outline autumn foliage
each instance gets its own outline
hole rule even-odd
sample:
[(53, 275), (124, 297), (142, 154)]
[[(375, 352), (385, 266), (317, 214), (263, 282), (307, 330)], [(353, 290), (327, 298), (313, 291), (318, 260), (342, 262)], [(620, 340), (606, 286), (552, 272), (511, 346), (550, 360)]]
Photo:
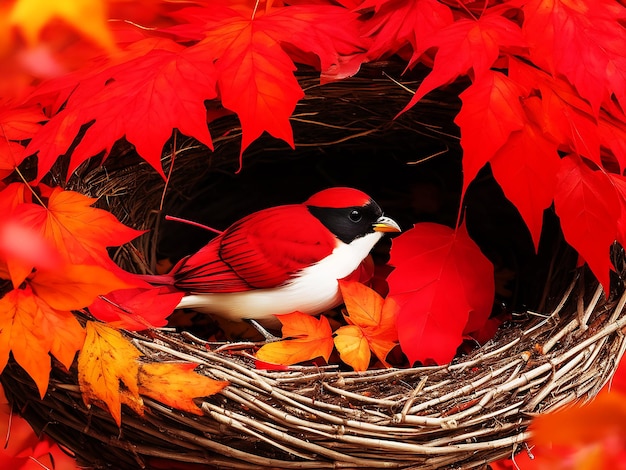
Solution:
[[(97, 201), (52, 183), (48, 172), (61, 156), (69, 162), (68, 175), (90, 158), (104, 163), (116, 142), (125, 138), (162, 177), (161, 153), (175, 131), (213, 148), (212, 122), (227, 114), (237, 115), (241, 128), (240, 164), (244, 165), (246, 148), (264, 132), (294, 146), (290, 117), (305, 94), (294, 74), (298, 67), (315, 67), (322, 83), (355, 75), (363, 63), (394, 57), (411, 69), (425, 66), (429, 73), (397, 112), (400, 116), (432, 91), (460, 79), (466, 81), (457, 118), (463, 152), (463, 196), (487, 163), (504, 193), (519, 212), (537, 249), (546, 209), (556, 212), (565, 238), (608, 292), (612, 267), (608, 251), (614, 242), (626, 242), (626, 52), (626, 7), (614, 0), (510, 0), (478, 1), (420, 0), (330, 0), (186, 2), (107, 0), (13, 0), (0, 6), (0, 297), (0, 371), (12, 357), (31, 376), (44, 397), (53, 358), (68, 369), (79, 352), (78, 370), (86, 401), (108, 408), (119, 425), (122, 402), (141, 414), (141, 395), (152, 396), (164, 374), (180, 377), (181, 383), (196, 379), (191, 371), (171, 364), (176, 373), (141, 364), (139, 353), (112, 326), (134, 329), (163, 325), (177, 299), (157, 302), (153, 290), (115, 266), (107, 249), (129, 242), (140, 234), (93, 204)], [(282, 318), (284, 341), (263, 346), (257, 354), (262, 362), (292, 364), (319, 356), (328, 360), (335, 347), (344, 363), (363, 371), (374, 361), (388, 366), (388, 354), (398, 344), (410, 363), (450, 362), (464, 338), (481, 329), (490, 315), (494, 293), (493, 267), (469, 236), (460, 211), (455, 228), (419, 223), (393, 241), (387, 298), (360, 284), (343, 283), (345, 324), (333, 332), (327, 320), (300, 317), (298, 313)], [(110, 299), (123, 299), (132, 305), (159, 304), (163, 307), (151, 316), (96, 299), (115, 290)], [(93, 305), (92, 313), (111, 325), (79, 324), (71, 312)], [(100, 354), (104, 351), (127, 350), (115, 364), (104, 364)], [(195, 413), (190, 395), (171, 405)], [(22, 170), (36, 155), (37, 173), (29, 178)], [(220, 389), (193, 384), (197, 397)], [(94, 379), (96, 369), (113, 374)]]

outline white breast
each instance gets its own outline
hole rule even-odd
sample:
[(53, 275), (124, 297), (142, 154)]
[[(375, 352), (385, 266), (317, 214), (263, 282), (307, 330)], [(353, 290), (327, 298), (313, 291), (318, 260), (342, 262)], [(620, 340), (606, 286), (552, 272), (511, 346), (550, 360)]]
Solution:
[(301, 271), (299, 275), (282, 286), (270, 289), (262, 289), (233, 293), (195, 294), (184, 296), (177, 308), (192, 308), (201, 312), (215, 314), (233, 320), (253, 319), (260, 321), (267, 327), (272, 327), (278, 324), (274, 316), (298, 311), (308, 314), (316, 314), (339, 305), (342, 301), (338, 286), (338, 280), (347, 277), (356, 269), (383, 235), (378, 231), (356, 239), (350, 245), (340, 242), (330, 255), (319, 262)]

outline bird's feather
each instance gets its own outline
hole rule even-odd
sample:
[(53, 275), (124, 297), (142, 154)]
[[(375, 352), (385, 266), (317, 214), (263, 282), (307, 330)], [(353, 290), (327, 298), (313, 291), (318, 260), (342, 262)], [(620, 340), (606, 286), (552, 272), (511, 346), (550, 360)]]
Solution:
[(283, 284), (288, 281), (302, 269), (319, 261), (331, 254), (337, 242), (331, 233), (314, 217), (304, 205), (292, 205), (271, 208), (260, 211), (244, 218), (234, 224), (195, 254), (181, 261), (170, 273), (174, 278), (174, 287), (190, 293), (214, 293), (241, 292), (254, 289), (272, 288)]

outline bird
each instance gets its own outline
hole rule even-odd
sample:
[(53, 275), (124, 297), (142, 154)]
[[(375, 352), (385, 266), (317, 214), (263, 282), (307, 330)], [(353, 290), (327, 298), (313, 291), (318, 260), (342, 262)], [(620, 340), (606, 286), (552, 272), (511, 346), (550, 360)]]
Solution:
[(235, 321), (249, 320), (271, 328), (279, 325), (276, 315), (298, 312), (315, 315), (336, 307), (343, 302), (338, 282), (354, 273), (386, 232), (400, 232), (401, 228), (394, 220), (384, 215), (379, 205), (363, 191), (347, 187), (332, 187), (315, 193), (301, 204), (281, 205), (260, 210), (238, 220), (198, 251), (182, 259), (165, 275), (148, 276), (147, 280), (154, 285), (162, 284), (186, 293), (176, 308), (187, 308)]

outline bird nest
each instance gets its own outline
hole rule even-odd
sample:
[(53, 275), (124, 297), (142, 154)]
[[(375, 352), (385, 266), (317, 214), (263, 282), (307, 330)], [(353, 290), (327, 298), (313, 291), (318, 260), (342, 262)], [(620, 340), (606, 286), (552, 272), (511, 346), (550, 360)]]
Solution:
[[(570, 252), (552, 247), (544, 262), (546, 275), (534, 286), (541, 310), (517, 313), (485, 344), (462, 353), (449, 365), (350, 372), (335, 366), (297, 366), (285, 371), (259, 370), (247, 355), (207, 347), (206, 341), (189, 332), (169, 329), (127, 334), (150, 361), (186, 361), (199, 364), (198, 371), (214, 379), (230, 381), (230, 385), (217, 394), (197, 401), (205, 415), (188, 415), (145, 397), (146, 414), (142, 418), (125, 409), (120, 429), (103, 409), (85, 407), (77, 383), (76, 371), (54, 366), (47, 395), (40, 401), (36, 387), (19, 366), (11, 361), (1, 379), (7, 395), (34, 427), (45, 432), (78, 457), (79, 463), (94, 468), (164, 468), (162, 459), (219, 468), (412, 468), (479, 467), (523, 449), (529, 437), (528, 427), (531, 417), (594, 396), (610, 379), (626, 347), (624, 336), (626, 294), (619, 281), (607, 299), (599, 285), (582, 269), (569, 269)], [(254, 199), (255, 191), (268, 192), (267, 187), (292, 184), (312, 193), (296, 173), (303, 170), (318, 187), (335, 183), (371, 184), (366, 175), (384, 177), (387, 167), (400, 160), (403, 173), (413, 161), (399, 154), (409, 148), (413, 160), (453, 159), (458, 145), (451, 122), (457, 108), (446, 93), (425, 102), (397, 121), (391, 120), (408, 98), (405, 88), (369, 68), (360, 77), (320, 87), (306, 73), (300, 78), (308, 96), (299, 104), (293, 119), (296, 151), (284, 148), (271, 139), (261, 138), (245, 156), (239, 177), (239, 131), (235, 120), (227, 116), (212, 127), (217, 149), (212, 153), (193, 141), (171, 142), (174, 150), (163, 156), (164, 169), (170, 176), (166, 192), (161, 178), (126, 146), (120, 146), (104, 166), (86, 165), (70, 180), (70, 186), (96, 198), (123, 222), (152, 232), (113, 253), (120, 266), (138, 272), (152, 272), (167, 235), (162, 216), (176, 206), (184, 208), (200, 194), (212, 212), (211, 219), (234, 220), (241, 215), (234, 201)], [(382, 206), (396, 219), (404, 191), (397, 187), (383, 194)], [(350, 180), (340, 180), (319, 162), (325, 159), (340, 163), (338, 172), (351, 167)], [(615, 249), (616, 266), (623, 266), (621, 251)], [(365, 148), (374, 155), (361, 160)], [(448, 150), (449, 156), (430, 158)]]

